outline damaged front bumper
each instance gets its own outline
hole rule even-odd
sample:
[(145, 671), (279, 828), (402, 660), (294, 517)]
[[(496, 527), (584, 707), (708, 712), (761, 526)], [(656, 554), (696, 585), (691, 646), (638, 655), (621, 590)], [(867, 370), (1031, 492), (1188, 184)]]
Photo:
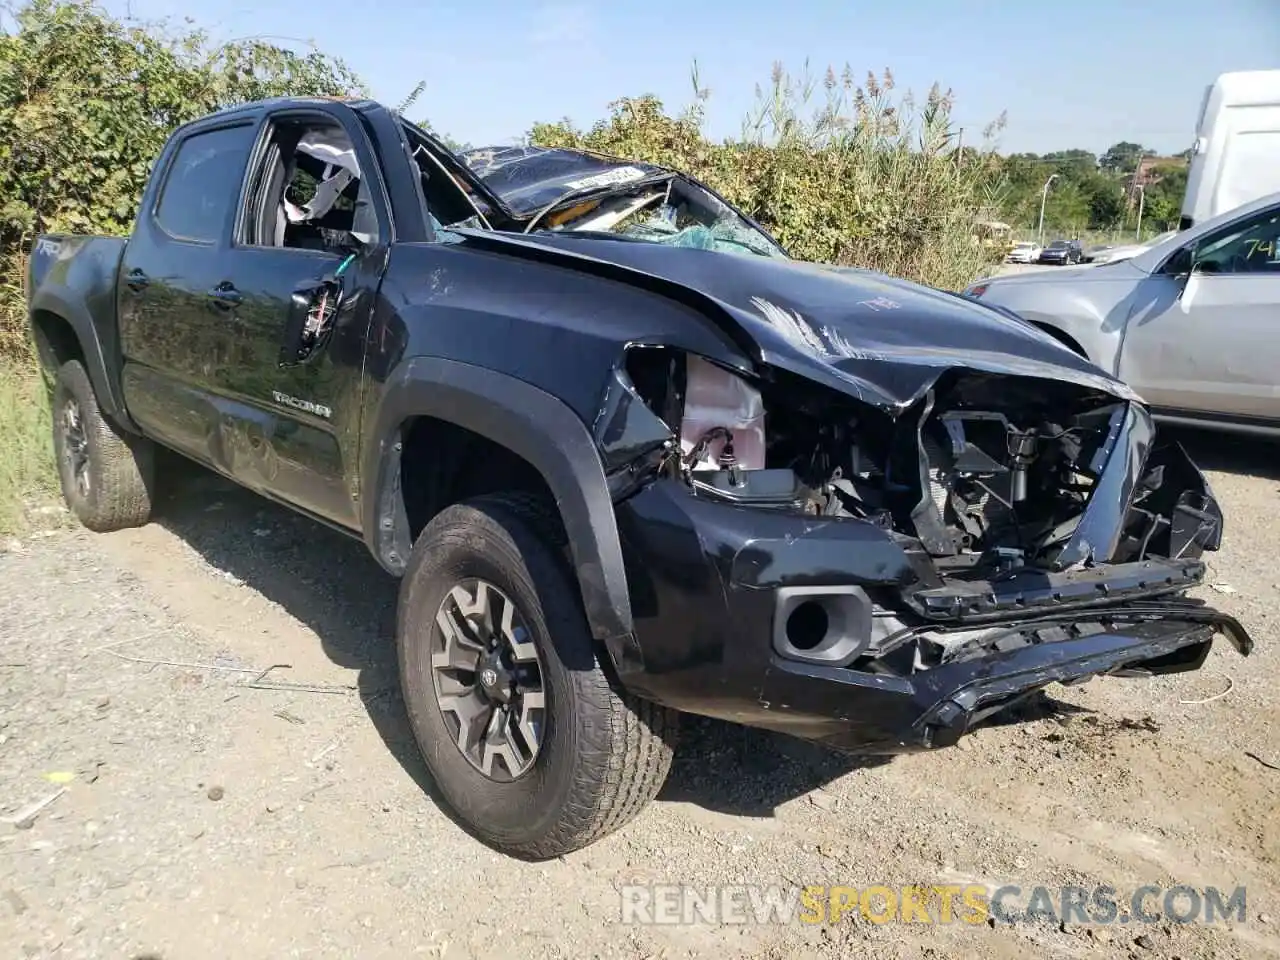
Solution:
[(973, 659), (948, 664), (904, 678), (794, 663), (776, 657), (764, 693), (779, 710), (800, 709), (819, 720), (820, 739), (832, 747), (858, 752), (895, 752), (951, 746), (981, 721), (1054, 682), (1070, 685), (1100, 675), (1153, 675), (1199, 669), (1209, 651), (1215, 633), (1222, 632), (1242, 655), (1252, 650), (1252, 640), (1234, 617), (1190, 605), (1185, 610), (1169, 608), (1156, 619), (1120, 624), (1077, 620), (1067, 627), (1050, 617), (1017, 622), (1004, 633), (1009, 648)]
[(636, 628), (629, 644), (613, 651), (624, 683), (636, 693), (681, 710), (794, 735), (850, 752), (886, 754), (952, 745), (976, 723), (1053, 682), (1076, 683), (1093, 676), (1155, 674), (1198, 669), (1219, 632), (1244, 656), (1253, 643), (1237, 620), (1180, 595), (1204, 576), (1201, 561), (1154, 559), (975, 585), (967, 592), (972, 604), (958, 600), (955, 591), (925, 590), (904, 539), (868, 523), (755, 509), (696, 497), (678, 482), (661, 479), (616, 505)]

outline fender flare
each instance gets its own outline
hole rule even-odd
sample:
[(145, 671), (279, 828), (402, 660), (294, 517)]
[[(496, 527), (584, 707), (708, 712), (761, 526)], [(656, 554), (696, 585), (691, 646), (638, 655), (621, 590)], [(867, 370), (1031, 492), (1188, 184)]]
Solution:
[(53, 315), (67, 323), (79, 344), (84, 363), (99, 406), (104, 413), (117, 423), (134, 432), (139, 432), (125, 409), (118, 383), (112, 377), (108, 369), (107, 356), (96, 326), (87, 308), (68, 288), (45, 284), (35, 292), (29, 308), (28, 323), (34, 342), (37, 323), (36, 314), (41, 313)]
[(378, 563), (397, 576), (403, 575), (412, 545), (400, 491), (402, 426), (414, 417), (429, 416), (463, 427), (511, 450), (532, 465), (546, 481), (562, 517), (587, 618), (595, 638), (608, 642), (632, 633), (633, 621), (618, 529), (601, 459), (589, 429), (571, 408), (552, 395), (524, 381), (482, 367), (442, 358), (422, 357), (406, 360), (386, 383), (366, 448), (362, 474), (368, 481), (361, 514), (366, 542)]

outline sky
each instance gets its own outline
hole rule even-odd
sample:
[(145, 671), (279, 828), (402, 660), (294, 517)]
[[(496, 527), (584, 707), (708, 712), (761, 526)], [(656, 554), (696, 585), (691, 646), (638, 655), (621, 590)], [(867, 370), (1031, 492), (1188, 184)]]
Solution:
[(1135, 141), (1164, 154), (1190, 147), (1204, 89), (1220, 72), (1280, 67), (1280, 0), (1064, 0), (646, 0), (522, 0), (361, 0), (276, 0), (254, 12), (251, 0), (105, 0), (107, 10), (147, 19), (188, 17), (220, 40), (262, 34), (293, 38), (284, 44), (299, 49), (308, 41), (346, 61), (379, 100), (394, 106), (425, 80), (425, 92), (407, 114), (462, 142), (483, 145), (514, 142), (536, 122), (570, 118), (582, 127), (608, 115), (608, 103), (622, 96), (656, 94), (673, 113), (692, 100), (691, 68), (696, 60), (701, 86), (708, 88), (707, 133), (716, 138), (735, 135), (777, 60), (795, 74), (808, 62), (816, 78), (829, 66), (850, 66), (858, 77), (889, 67), (900, 90), (909, 87), (922, 97), (934, 80), (955, 93), (954, 123), (965, 129), (965, 142), (977, 145), (984, 127), (1005, 111), (1008, 124), (993, 145), (1003, 153), (1083, 148), (1100, 153), (1117, 140)]

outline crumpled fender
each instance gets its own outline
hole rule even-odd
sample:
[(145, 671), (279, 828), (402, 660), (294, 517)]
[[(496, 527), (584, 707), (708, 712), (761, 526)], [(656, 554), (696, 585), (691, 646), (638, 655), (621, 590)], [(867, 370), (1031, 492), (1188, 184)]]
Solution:
[(414, 417), (431, 416), (463, 427), (511, 450), (536, 468), (549, 486), (562, 516), (587, 618), (595, 638), (608, 641), (631, 634), (632, 616), (618, 531), (600, 455), (590, 432), (572, 409), (550, 394), (523, 381), (488, 369), (435, 356), (406, 359), (387, 381), (368, 443), (362, 471), (370, 495), (364, 499), (362, 524), (369, 549), (382, 566), (398, 576), (404, 572), (412, 545), (400, 494), (400, 462), (401, 426)]

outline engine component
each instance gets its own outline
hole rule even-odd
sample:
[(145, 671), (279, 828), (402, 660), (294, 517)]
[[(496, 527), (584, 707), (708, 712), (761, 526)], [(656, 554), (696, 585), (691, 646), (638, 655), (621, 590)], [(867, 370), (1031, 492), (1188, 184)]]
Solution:
[(926, 435), (923, 439), (924, 452), (929, 465), (928, 476), (930, 497), (937, 509), (939, 516), (944, 516), (950, 494), (950, 480), (955, 467), (955, 460), (944, 448), (930, 437)]
[(1027, 497), (1027, 472), (1036, 455), (1037, 443), (1037, 433), (1034, 429), (1018, 431), (1010, 426), (1009, 431), (1009, 444), (1012, 463), (1010, 498), (1015, 504), (1025, 501)]
[(695, 492), (711, 499), (760, 507), (782, 508), (805, 513), (819, 513), (822, 504), (813, 492), (803, 485), (791, 469), (767, 469), (751, 471), (740, 471), (736, 467), (725, 470), (700, 469), (691, 471), (689, 477)]
[[(741, 377), (700, 357), (689, 356), (687, 360), (684, 408), (680, 432), (681, 453), (688, 465), (696, 469), (726, 467), (735, 464), (745, 471), (765, 468), (765, 412), (760, 393)], [(690, 464), (688, 457), (697, 449), (696, 459)], [(730, 460), (725, 461), (726, 446)]]

